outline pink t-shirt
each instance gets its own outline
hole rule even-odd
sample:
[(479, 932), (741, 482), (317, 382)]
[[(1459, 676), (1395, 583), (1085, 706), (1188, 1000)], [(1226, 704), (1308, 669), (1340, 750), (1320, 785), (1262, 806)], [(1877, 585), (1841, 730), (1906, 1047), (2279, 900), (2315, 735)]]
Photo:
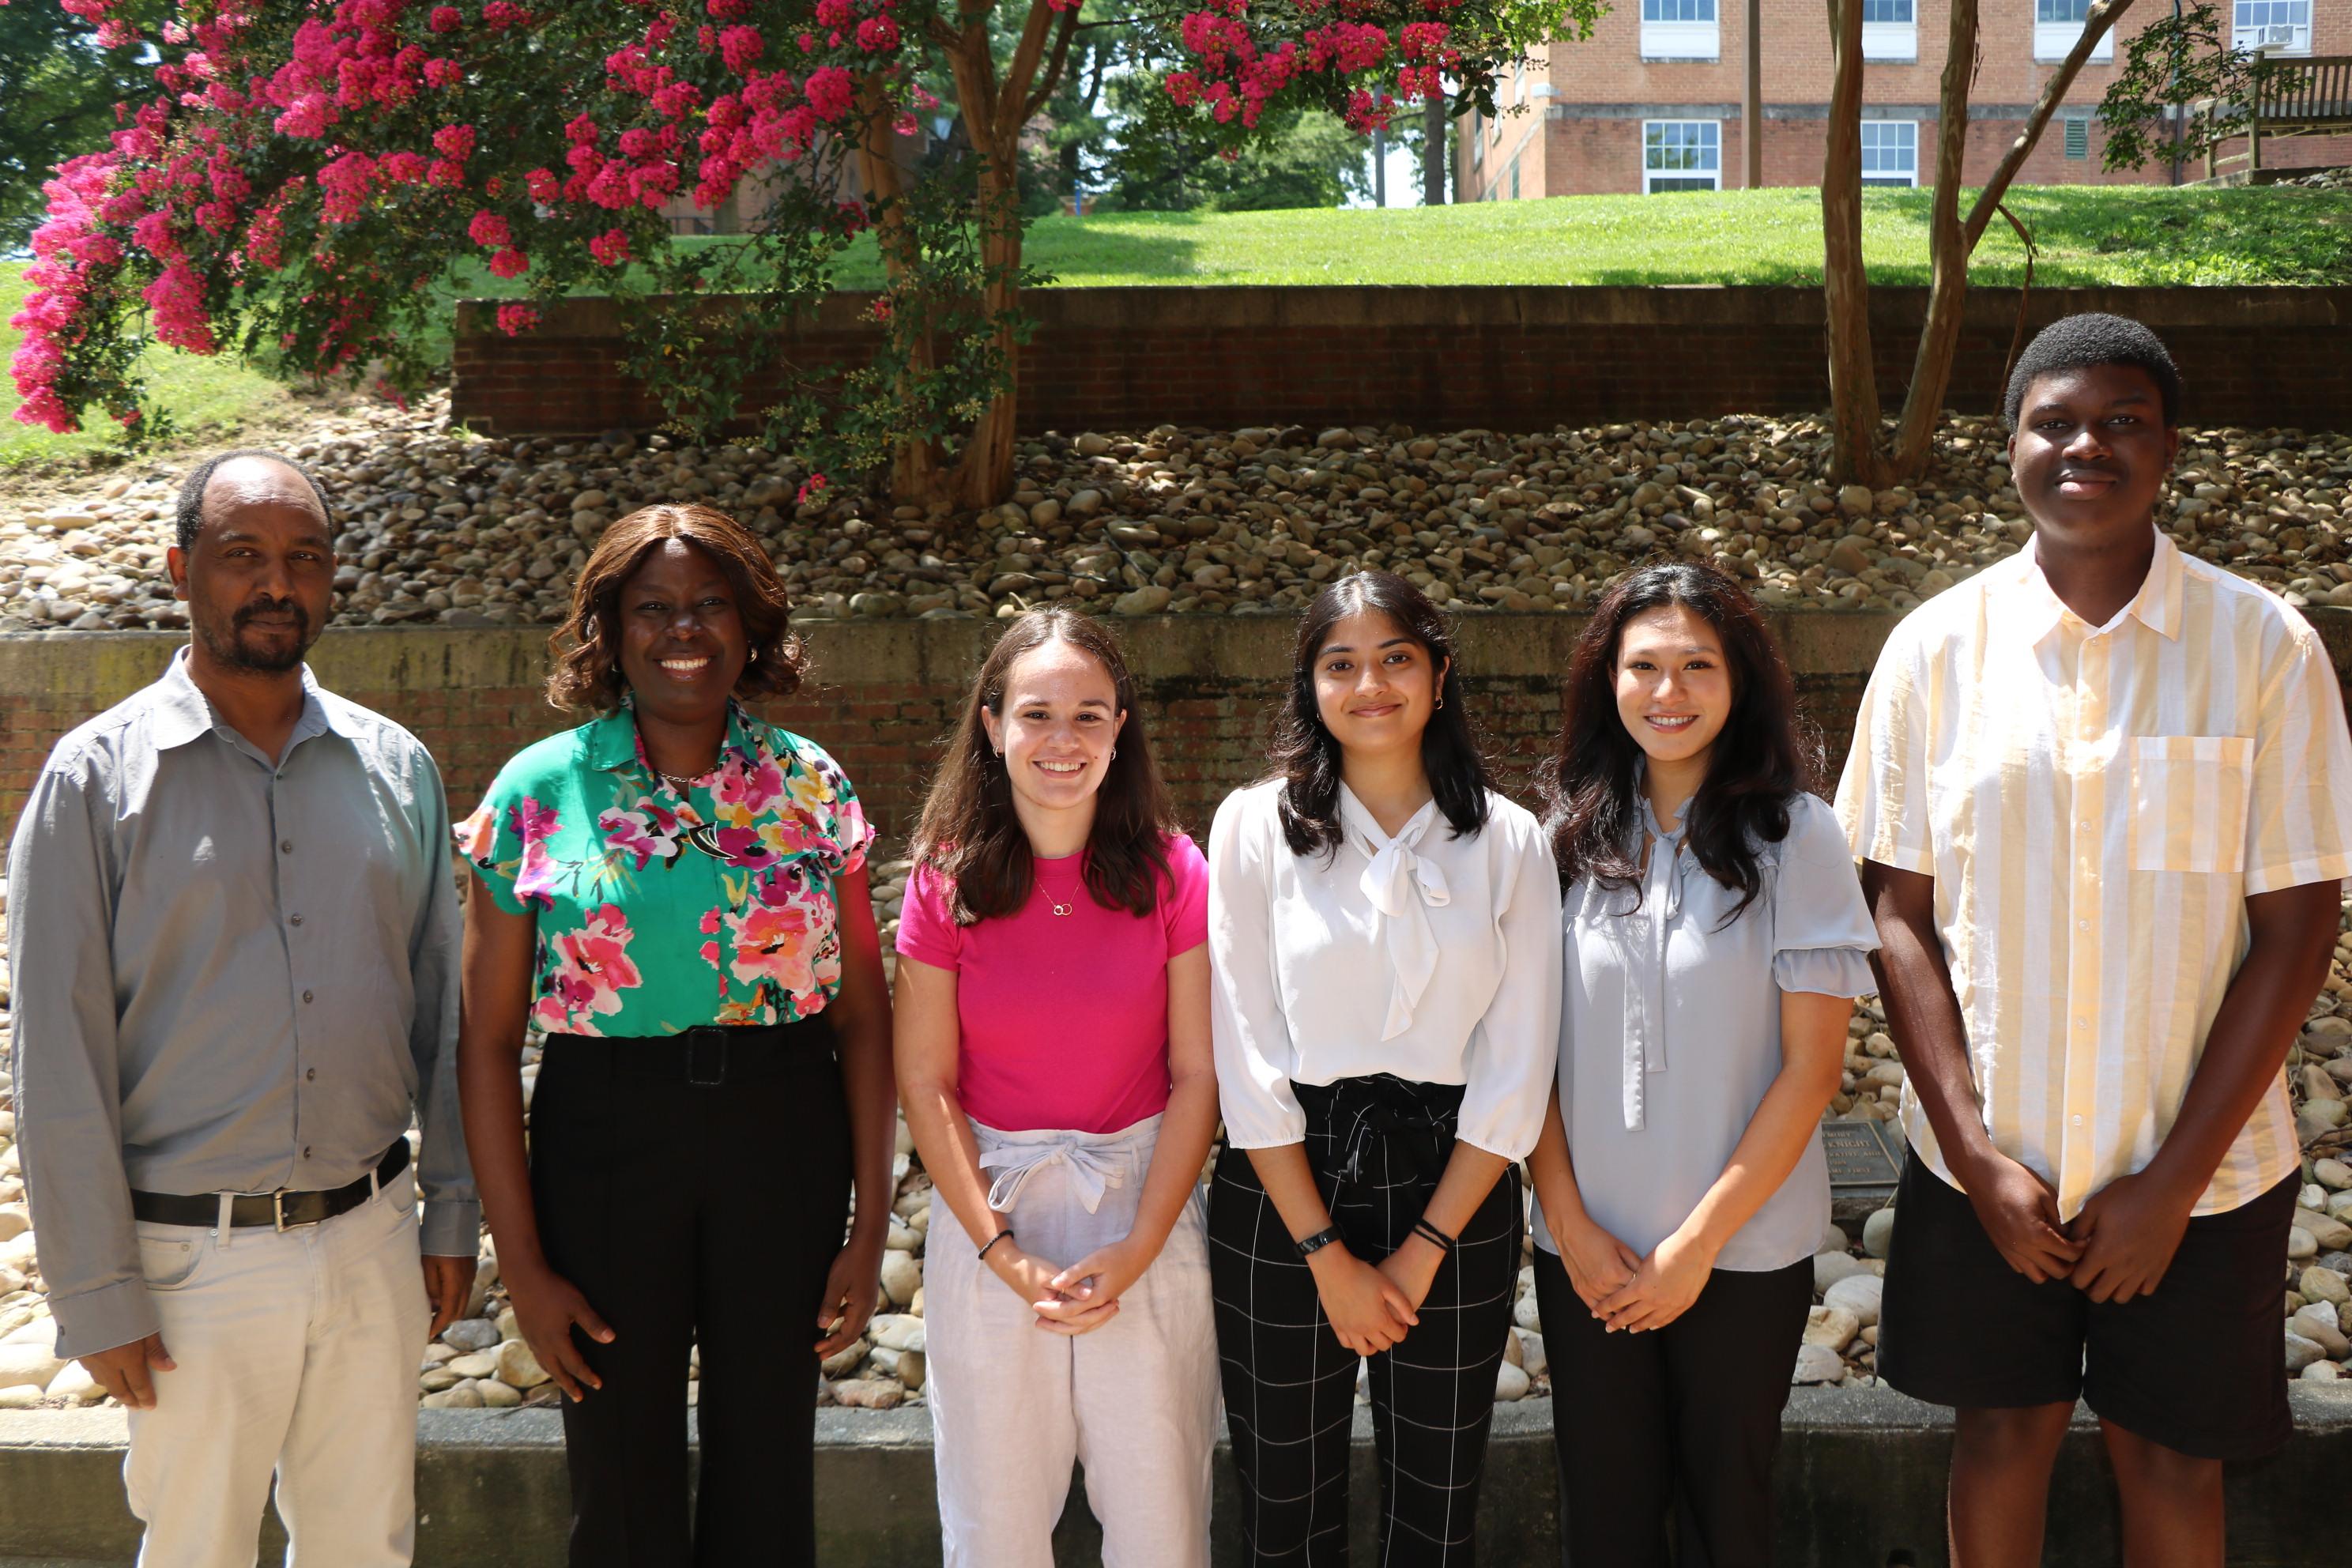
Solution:
[(1038, 860), (1033, 893), (1020, 911), (961, 928), (952, 920), (948, 892), (952, 883), (928, 866), (919, 867), (907, 886), (896, 944), (900, 954), (956, 973), (960, 1030), (959, 1091), (964, 1111), (981, 1124), (1005, 1131), (1063, 1129), (1100, 1133), (1119, 1131), (1165, 1110), (1170, 1087), (1166, 968), (1171, 959), (1206, 942), (1207, 868), (1203, 855), (1188, 837), (1177, 834), (1165, 847), (1172, 879), (1153, 913), (1140, 918), (1099, 905), (1082, 887), (1080, 856)]

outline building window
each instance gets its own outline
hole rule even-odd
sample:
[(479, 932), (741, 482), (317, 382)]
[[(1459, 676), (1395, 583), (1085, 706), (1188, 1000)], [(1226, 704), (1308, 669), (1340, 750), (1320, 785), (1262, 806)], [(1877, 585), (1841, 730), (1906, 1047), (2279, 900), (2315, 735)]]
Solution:
[(2312, 0), (2234, 0), (2233, 43), (2237, 48), (2282, 54), (2308, 55), (2312, 48)]
[(1864, 185), (1911, 187), (1917, 185), (1917, 122), (1902, 121), (1865, 121), (1861, 123), (1862, 182)]
[[(2088, 16), (2091, 0), (2036, 0), (2036, 17), (2033, 39), (2033, 55), (2037, 62), (2063, 62), (2077, 42)], [(2114, 34), (2112, 27), (2098, 41), (2088, 58), (2094, 63), (2110, 63), (2113, 58)]]
[(1515, 157), (1508, 167), (1507, 179), (1508, 199), (1517, 200), (1520, 198), (1520, 168), (1519, 160)]
[(1470, 119), (1470, 163), (1474, 172), (1482, 166), (1486, 148), (1485, 125), (1483, 116), (1474, 111)]
[(1717, 0), (1642, 0), (1640, 54), (1644, 60), (1717, 60), (1720, 54)]
[(1917, 41), (1916, 0), (1863, 0), (1862, 46), (1864, 60), (1906, 63), (1917, 60)]
[(2087, 160), (2089, 153), (2089, 118), (2083, 116), (2066, 116), (2063, 121), (2063, 156), (2066, 160), (2078, 161)]
[(1643, 122), (1644, 194), (1673, 191), (1716, 190), (1720, 189), (1719, 122), (1712, 121), (1654, 121)]

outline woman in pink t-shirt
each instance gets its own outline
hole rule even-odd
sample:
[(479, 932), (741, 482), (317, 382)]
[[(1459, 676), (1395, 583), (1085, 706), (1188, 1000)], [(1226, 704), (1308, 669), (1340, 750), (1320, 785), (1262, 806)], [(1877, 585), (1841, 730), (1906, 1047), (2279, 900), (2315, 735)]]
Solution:
[(929, 1390), (947, 1568), (1047, 1568), (1075, 1459), (1082, 1460), (1108, 1568), (1207, 1564), (1211, 1462), (1220, 1393), (1199, 1179), (1218, 1115), (1210, 1038), (1205, 859), (1175, 828), (1117, 644), (1097, 621), (1055, 608), (1013, 620), (982, 668), (922, 815), (898, 939), (896, 1061), (908, 1126), (951, 1221), (934, 1206), (924, 1294)]

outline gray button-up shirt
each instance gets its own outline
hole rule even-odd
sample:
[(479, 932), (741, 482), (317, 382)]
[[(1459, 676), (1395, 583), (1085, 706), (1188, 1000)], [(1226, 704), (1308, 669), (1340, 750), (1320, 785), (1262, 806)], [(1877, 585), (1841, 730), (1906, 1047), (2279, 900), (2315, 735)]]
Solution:
[(187, 674), (184, 649), (162, 679), (61, 739), (38, 777), (16, 828), (8, 861), (16, 1097), (22, 1164), (62, 1355), (77, 1355), (134, 1341), (158, 1330), (142, 1279), (129, 1195), (133, 1189), (187, 1194), (337, 1188), (369, 1172), (419, 1112), (426, 1253), (472, 1257), (479, 1212), (459, 1124), (455, 1074), (458, 929), (443, 784), (424, 745), (398, 725), (320, 689), (305, 670), (303, 712), (278, 764), (226, 725)]

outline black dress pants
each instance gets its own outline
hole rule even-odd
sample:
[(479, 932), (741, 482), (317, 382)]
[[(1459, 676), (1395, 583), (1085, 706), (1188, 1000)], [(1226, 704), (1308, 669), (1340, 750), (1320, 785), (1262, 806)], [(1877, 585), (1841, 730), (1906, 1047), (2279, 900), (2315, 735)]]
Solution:
[[(815, 1316), (830, 1267), (844, 1243), (852, 1175), (847, 1112), (829, 1023), (821, 1016), (772, 1029), (728, 1029), (722, 1050), (698, 1052), (693, 1076), (724, 1075), (720, 1084), (689, 1083), (680, 1039), (549, 1038), (531, 1106), (531, 1183), (547, 1258), (615, 1332), (610, 1345), (574, 1338), (604, 1385), (562, 1408), (572, 1504), (570, 1568), (800, 1568), (816, 1563), (813, 1466)], [(699, 1490), (689, 1528), (687, 1394), (689, 1351), (699, 1340)]]
[(1675, 1514), (1678, 1568), (1767, 1568), (1773, 1557), (1772, 1468), (1792, 1368), (1811, 1301), (1811, 1260), (1761, 1273), (1717, 1269), (1693, 1306), (1662, 1331), (1609, 1333), (1577, 1295), (1558, 1256), (1539, 1248), (1533, 1265), (1552, 1389), (1561, 1500), (1562, 1561), (1572, 1568), (1666, 1568), (1668, 1514)]
[[(1240, 1484), (1244, 1561), (1253, 1567), (1336, 1568), (1348, 1563), (1348, 1469), (1359, 1358), (1340, 1343), (1324, 1313), (1313, 1278), (1244, 1151), (1224, 1151), (1211, 1186), (1209, 1222), (1213, 1289), (1229, 1434)], [(1519, 1265), (1522, 1210), (1516, 1166), (1499, 1180), (1444, 1264), (1403, 1342), (1370, 1360), (1369, 1379), (1381, 1496), (1379, 1562), (1386, 1568), (1464, 1568), (1475, 1562), (1475, 1527), (1479, 1485)], [(1377, 1264), (1409, 1237), (1451, 1154), (1462, 1087), (1415, 1084), (1383, 1075), (1295, 1089), (1307, 1117), (1306, 1149), (1320, 1191), (1352, 1254)]]

